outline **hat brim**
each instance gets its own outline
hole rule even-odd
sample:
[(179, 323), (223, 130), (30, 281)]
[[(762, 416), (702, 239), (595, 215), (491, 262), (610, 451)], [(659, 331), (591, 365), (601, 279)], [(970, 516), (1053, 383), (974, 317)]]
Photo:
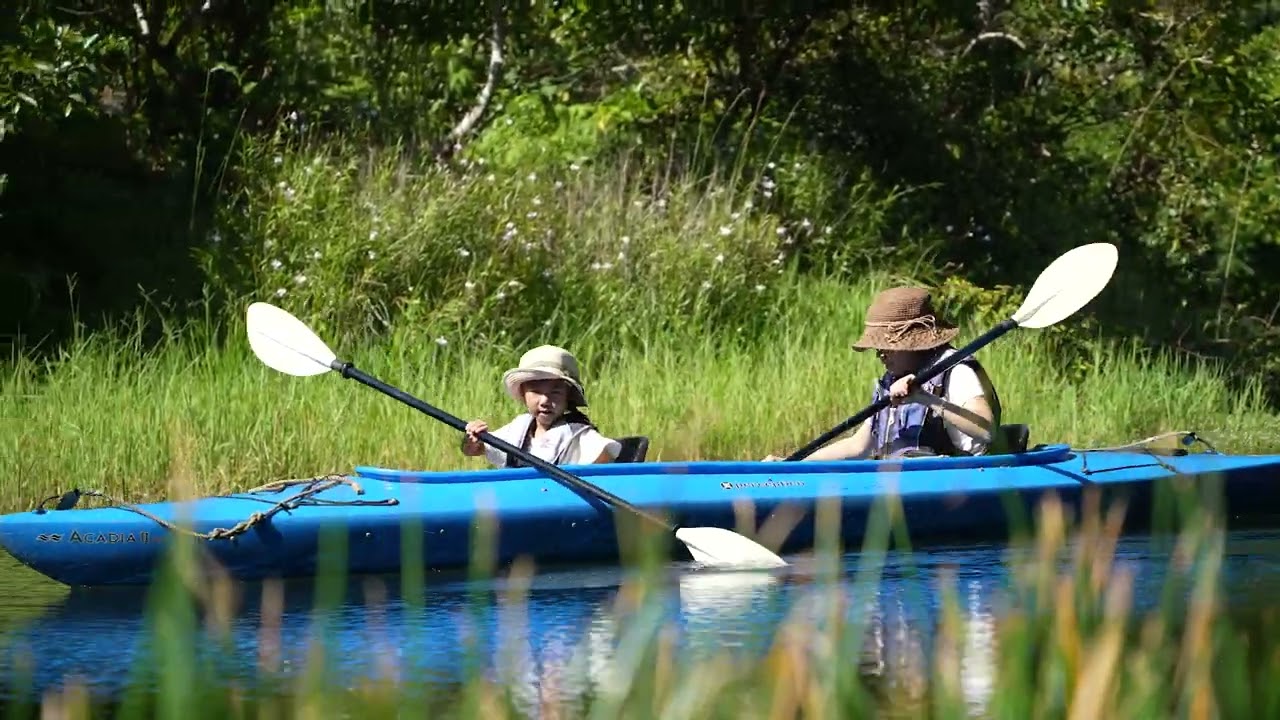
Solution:
[(951, 326), (940, 326), (929, 329), (922, 329), (908, 333), (896, 341), (890, 341), (883, 330), (876, 328), (866, 328), (860, 338), (852, 346), (853, 350), (859, 352), (870, 350), (899, 351), (921, 351), (935, 349), (952, 341), (959, 333), (959, 328)]
[(587, 403), (582, 385), (576, 380), (566, 374), (552, 370), (542, 369), (526, 369), (514, 368), (504, 373), (503, 383), (510, 397), (519, 402), (523, 402), (523, 396), (520, 388), (525, 383), (540, 380), (562, 380), (569, 384), (575, 397), (569, 398), (572, 405), (586, 407)]

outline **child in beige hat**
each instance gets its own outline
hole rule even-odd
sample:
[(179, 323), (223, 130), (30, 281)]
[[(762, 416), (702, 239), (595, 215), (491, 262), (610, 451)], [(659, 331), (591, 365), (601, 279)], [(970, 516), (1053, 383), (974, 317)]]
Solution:
[[(621, 450), (621, 443), (601, 434), (590, 420), (579, 408), (587, 405), (576, 358), (563, 347), (544, 345), (530, 350), (522, 356), (518, 366), (503, 373), (503, 385), (510, 396), (525, 406), (526, 411), (491, 434), (545, 461), (558, 465), (592, 464), (612, 462)], [(467, 424), (461, 451), (468, 456), (484, 455), (496, 467), (519, 467), (522, 461), (483, 443), (477, 436), (489, 429), (486, 421), (477, 418)]]

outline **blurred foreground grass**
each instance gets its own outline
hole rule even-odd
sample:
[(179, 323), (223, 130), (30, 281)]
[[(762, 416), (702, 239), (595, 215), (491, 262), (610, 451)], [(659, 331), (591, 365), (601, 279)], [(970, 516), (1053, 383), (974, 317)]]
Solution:
[[(109, 706), (92, 701), (84, 684), (71, 677), (62, 688), (11, 706), (7, 717), (161, 717), (188, 718), (470, 717), (780, 718), (788, 717), (1198, 718), (1280, 717), (1280, 627), (1270, 613), (1246, 626), (1226, 613), (1221, 573), (1225, 532), (1216, 500), (1222, 490), (1212, 482), (1180, 488), (1167, 486), (1154, 524), (1173, 549), (1161, 597), (1147, 613), (1133, 609), (1133, 575), (1114, 554), (1125, 508), (1088, 493), (1078, 509), (1049, 496), (1038, 507), (1031, 536), (1013, 537), (1006, 557), (1011, 577), (1002, 609), (993, 620), (990, 666), (976, 669), (965, 645), (969, 633), (951, 572), (944, 572), (940, 592), (943, 602), (928, 642), (911, 662), (897, 664), (890, 679), (860, 672), (867, 636), (867, 604), (875, 595), (887, 550), (910, 548), (897, 499), (889, 495), (878, 503), (861, 548), (839, 548), (838, 509), (832, 502), (820, 507), (818, 544), (812, 554), (798, 558), (781, 574), (804, 587), (763, 653), (682, 653), (660, 599), (667, 538), (647, 532), (626, 539), (633, 567), (608, 610), (613, 636), (602, 665), (593, 657), (592, 680), (583, 691), (548, 669), (531, 681), (526, 672), (503, 673), (474, 655), (463, 683), (445, 686), (408, 675), (374, 637), (369, 638), (365, 679), (333, 675), (321, 611), (304, 667), (288, 680), (278, 675), (279, 592), (270, 583), (265, 588), (257, 657), (224, 644), (238, 591), (225, 580), (206, 581), (198, 544), (179, 543), (148, 598), (149, 656), (134, 669), (134, 681), (123, 699)], [(493, 518), (482, 518), (476, 529), (471, 577), (502, 579), (503, 653), (519, 652), (531, 564), (495, 569), (490, 559)], [(341, 535), (328, 536), (315, 596), (316, 611), (337, 606), (346, 583)], [(409, 608), (423, 607), (420, 534), (407, 526), (400, 592)], [(224, 676), (204, 650), (237, 653), (239, 663), (257, 664), (253, 682)], [(985, 697), (975, 700), (963, 677), (987, 672)], [(858, 566), (851, 579), (839, 570), (845, 550), (858, 550)], [(376, 591), (367, 612), (378, 612)]]

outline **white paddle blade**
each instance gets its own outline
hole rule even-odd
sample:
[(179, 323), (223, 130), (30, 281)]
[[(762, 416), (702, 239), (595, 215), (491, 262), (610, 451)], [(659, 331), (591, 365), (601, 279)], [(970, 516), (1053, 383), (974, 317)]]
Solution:
[(336, 357), (329, 347), (303, 323), (285, 310), (264, 302), (255, 302), (250, 305), (246, 312), (248, 338), (251, 349), (264, 364), (278, 371), (295, 376), (310, 376), (329, 371)]
[(782, 567), (787, 565), (786, 561), (763, 546), (737, 533), (726, 529), (713, 527), (679, 528), (675, 534), (677, 538), (686, 544), (695, 560), (707, 566), (742, 568), (761, 568)]
[(1020, 327), (1043, 328), (1055, 324), (1075, 313), (1086, 305), (1104, 289), (1110, 280), (1118, 262), (1118, 250), (1112, 243), (1093, 243), (1076, 247), (1060, 256), (1040, 274), (1026, 298), (1012, 318)]

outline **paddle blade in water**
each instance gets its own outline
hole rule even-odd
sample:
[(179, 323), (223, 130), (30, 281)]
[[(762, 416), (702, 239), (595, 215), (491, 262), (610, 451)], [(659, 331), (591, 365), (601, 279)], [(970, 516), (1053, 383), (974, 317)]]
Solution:
[(709, 566), (744, 568), (766, 568), (787, 566), (786, 562), (780, 557), (761, 545), (737, 533), (726, 529), (713, 527), (679, 528), (674, 535), (686, 544), (695, 560)]
[(295, 376), (305, 376), (316, 375), (330, 370), (336, 357), (332, 350), (302, 322), (284, 310), (264, 302), (255, 302), (249, 306), (246, 313), (248, 338), (251, 349), (264, 364), (278, 371)]
[(1042, 271), (1022, 304), (1012, 318), (1020, 327), (1035, 328), (1048, 327), (1070, 316), (1082, 308), (1102, 291), (1110, 280), (1118, 262), (1118, 249), (1111, 243), (1093, 243), (1077, 247), (1063, 254)]

